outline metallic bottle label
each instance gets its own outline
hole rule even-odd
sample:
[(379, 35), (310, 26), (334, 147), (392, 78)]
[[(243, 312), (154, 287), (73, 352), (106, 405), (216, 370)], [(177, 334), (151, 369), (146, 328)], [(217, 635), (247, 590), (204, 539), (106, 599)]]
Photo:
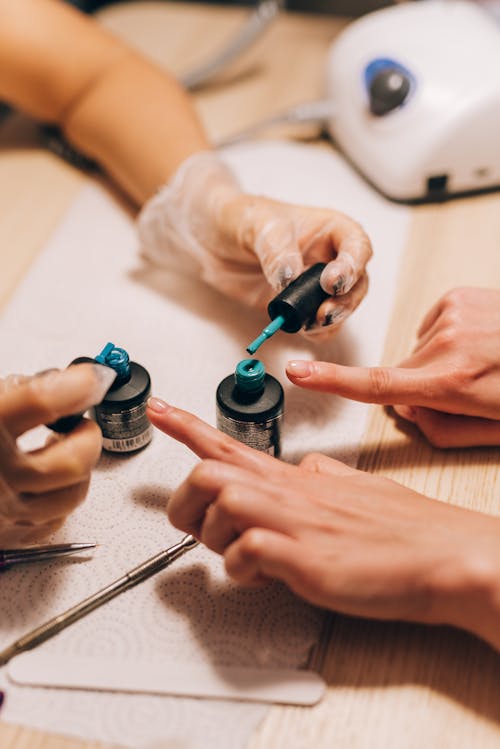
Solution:
[(152, 426), (146, 416), (146, 402), (128, 409), (121, 409), (114, 412), (102, 409), (96, 407), (96, 420), (103, 432), (103, 448), (112, 452), (130, 452), (142, 448), (151, 441), (153, 432)]
[(220, 409), (217, 409), (217, 428), (237, 440), (251, 447), (260, 451), (265, 452), (275, 457), (279, 457), (281, 452), (281, 429), (283, 418), (283, 413), (279, 414), (275, 417), (262, 422), (251, 422), (234, 419), (221, 413)]

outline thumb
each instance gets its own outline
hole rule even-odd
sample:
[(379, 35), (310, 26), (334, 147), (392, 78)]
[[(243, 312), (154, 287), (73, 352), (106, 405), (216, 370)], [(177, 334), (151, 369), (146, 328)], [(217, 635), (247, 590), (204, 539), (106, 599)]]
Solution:
[(367, 368), (346, 366), (325, 362), (299, 361), (288, 361), (286, 373), (291, 382), (303, 388), (332, 393), (361, 402), (385, 404), (431, 405), (429, 397), (425, 395), (432, 381), (428, 374), (424, 374), (421, 370), (405, 368), (377, 367)]
[(428, 408), (416, 407), (409, 409), (396, 407), (395, 410), (401, 417), (414, 422), (433, 447), (444, 448), (458, 448), (480, 446), (500, 446), (500, 422), (489, 419), (445, 413)]
[(285, 287), (305, 269), (302, 255), (300, 251), (294, 228), (292, 224), (280, 218), (269, 218), (255, 235), (254, 245), (253, 249), (260, 262), (265, 278), (275, 291), (279, 291)]
[(0, 413), (2, 421), (9, 432), (15, 437), (36, 426), (53, 422), (66, 415), (83, 412), (101, 401), (116, 377), (116, 372), (109, 367), (95, 363), (83, 363), (68, 367), (66, 370), (53, 370), (41, 375), (30, 378), (0, 396)]

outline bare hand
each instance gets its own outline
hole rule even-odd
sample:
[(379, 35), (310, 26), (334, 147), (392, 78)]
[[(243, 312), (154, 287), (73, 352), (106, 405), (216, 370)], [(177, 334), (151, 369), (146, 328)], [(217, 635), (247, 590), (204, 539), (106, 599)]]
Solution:
[(65, 415), (82, 412), (102, 399), (114, 378), (114, 371), (99, 365), (81, 364), (62, 371), (54, 371), (35, 377), (10, 377), (0, 381), (0, 546), (5, 548), (32, 542), (56, 530), (63, 522), (66, 516), (80, 504), (87, 492), (91, 470), (99, 457), (101, 449), (101, 432), (94, 422), (85, 419), (67, 435), (52, 435), (45, 447), (29, 452), (23, 452), (16, 444), (17, 438), (26, 431), (41, 424), (51, 423)]
[[(272, 578), (282, 580), (296, 593), (316, 605), (358, 616), (453, 624), (474, 631), (500, 648), (498, 621), (500, 606), (498, 577), (500, 520), (428, 499), (386, 478), (363, 473), (322, 455), (311, 454), (297, 468), (238, 443), (193, 416), (153, 399), (147, 414), (155, 426), (185, 444), (203, 459), (169, 500), (168, 515), (174, 526), (193, 534), (214, 551), (224, 555), (227, 572), (242, 585), (260, 585)], [(497, 599), (494, 605), (492, 591), (496, 591)]]
[(500, 445), (500, 291), (476, 288), (457, 288), (445, 294), (426, 316), (418, 332), (418, 340), (412, 354), (397, 367), (357, 368), (322, 362), (288, 362), (287, 375), (292, 382), (300, 387), (332, 393), (359, 401), (392, 405), (400, 416), (415, 423), (433, 445), (440, 447), (463, 447), (481, 445)]

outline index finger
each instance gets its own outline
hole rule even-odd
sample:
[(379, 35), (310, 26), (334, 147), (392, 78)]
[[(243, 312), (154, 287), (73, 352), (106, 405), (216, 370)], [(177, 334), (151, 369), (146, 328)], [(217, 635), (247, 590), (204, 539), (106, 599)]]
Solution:
[(258, 451), (238, 441), (209, 425), (191, 413), (177, 408), (158, 398), (150, 398), (146, 412), (151, 423), (163, 432), (184, 444), (202, 459), (208, 458), (221, 461), (247, 469), (262, 475), (268, 475), (271, 470), (276, 475), (277, 469), (287, 476), (292, 467), (263, 452)]
[(332, 393), (361, 402), (389, 405), (418, 405), (425, 406), (435, 404), (437, 395), (434, 380), (424, 370), (396, 367), (352, 367), (317, 361), (292, 361), (287, 364), (286, 374), (294, 384), (308, 389)]

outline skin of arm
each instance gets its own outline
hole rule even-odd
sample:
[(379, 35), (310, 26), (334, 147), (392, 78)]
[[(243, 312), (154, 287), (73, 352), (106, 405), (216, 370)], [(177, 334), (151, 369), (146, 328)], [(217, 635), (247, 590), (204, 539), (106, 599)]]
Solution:
[(197, 265), (196, 276), (233, 298), (250, 306), (265, 306), (272, 297), (313, 262), (327, 262), (320, 281), (329, 296), (320, 307), (309, 333), (324, 336), (335, 332), (362, 300), (369, 286), (365, 267), (372, 254), (370, 241), (358, 223), (338, 211), (289, 204), (244, 192), (232, 172), (211, 148), (189, 96), (173, 77), (101, 27), (97, 22), (58, 0), (0, 0), (0, 98), (36, 119), (58, 125), (72, 144), (87, 156), (98, 162), (137, 205), (144, 206), (138, 225), (142, 255), (153, 265), (183, 268), (189, 255)]
[(464, 287), (450, 290), (433, 306), (424, 319), (417, 333), (417, 342), (412, 354), (397, 367), (382, 367), (362, 368), (315, 361), (293, 361), (288, 363), (286, 372), (289, 379), (300, 387), (336, 394), (359, 401), (392, 405), (401, 417), (414, 423), (434, 446), (444, 448), (500, 445), (500, 291), (493, 289)]
[(150, 399), (148, 415), (153, 425), (186, 445), (203, 460), (169, 499), (167, 510), (172, 524), (193, 535), (213, 550), (223, 555), (229, 575), (242, 585), (257, 586), (278, 578), (310, 603), (352, 615), (458, 626), (474, 633), (500, 651), (500, 519), (452, 506), (426, 497), (385, 478), (364, 473), (318, 453), (306, 456), (299, 466), (288, 465), (231, 439), (188, 413), (175, 408), (158, 399)]
[(139, 205), (167, 181), (181, 163), (192, 153), (209, 148), (208, 141), (189, 97), (180, 85), (162, 69), (142, 57), (91, 19), (57, 0), (0, 0), (0, 98), (39, 120), (59, 125), (72, 143), (84, 153), (101, 164)]

